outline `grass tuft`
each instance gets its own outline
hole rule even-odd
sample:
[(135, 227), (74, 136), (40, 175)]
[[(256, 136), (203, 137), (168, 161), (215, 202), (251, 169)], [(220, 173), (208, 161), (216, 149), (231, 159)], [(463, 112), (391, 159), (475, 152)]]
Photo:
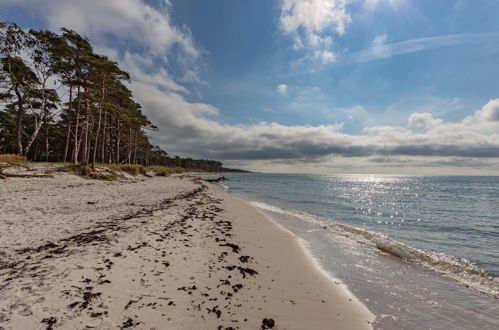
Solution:
[(174, 167), (154, 166), (150, 166), (145, 169), (147, 173), (148, 172), (151, 171), (155, 172), (156, 176), (162, 176), (166, 177), (171, 175), (174, 174), (185, 173), (193, 170), (178, 167)]
[(17, 164), (24, 164), (29, 162), (26, 158), (25, 156), (22, 156), (14, 154), (0, 154), (0, 163)]
[(144, 175), (146, 171), (145, 170), (144, 166), (135, 164), (126, 164), (122, 165), (118, 165), (117, 167), (117, 170), (122, 171), (134, 176), (140, 175)]
[(118, 172), (110, 168), (106, 168), (106, 171), (99, 171), (98, 168), (93, 168), (88, 165), (71, 165), (67, 167), (69, 171), (85, 179), (93, 179), (105, 181), (113, 181), (117, 180), (120, 176)]

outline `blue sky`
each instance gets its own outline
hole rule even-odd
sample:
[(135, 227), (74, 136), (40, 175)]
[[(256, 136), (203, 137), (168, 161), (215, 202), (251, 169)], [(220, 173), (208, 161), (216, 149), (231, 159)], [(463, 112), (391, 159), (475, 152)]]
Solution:
[(0, 0), (0, 19), (15, 22), (26, 28), (45, 28), (56, 30), (62, 26), (73, 28), (89, 38), (97, 50), (119, 61), (132, 75), (132, 89), (147, 113), (161, 130), (152, 135), (154, 141), (173, 154), (220, 159), (230, 166), (273, 172), (456, 174), (499, 174), (499, 0), (260, 0), (244, 1), (222, 0), (90, 0), (85, 2), (74, 0)]
[[(200, 86), (204, 101), (230, 111), (223, 112), (227, 121), (233, 123), (241, 122), (276, 121), (289, 125), (298, 124), (316, 125), (326, 122), (346, 122), (353, 132), (360, 129), (358, 122), (349, 122), (347, 115), (337, 109), (363, 106), (379, 123), (404, 124), (411, 112), (423, 108), (449, 119), (462, 119), (490, 99), (497, 97), (498, 84), (491, 84), (499, 72), (499, 35), (482, 43), (466, 43), (356, 64), (340, 63), (321, 65), (315, 62), (292, 65), (306, 54), (308, 50), (293, 51), (293, 41), (278, 29), (280, 11), (277, 1), (209, 1), (183, 0), (174, 2), (175, 17), (189, 26), (195, 38), (208, 52), (206, 56), (208, 86)], [(495, 1), (478, 1), (484, 4), (476, 7), (476, 1), (412, 1), (409, 5), (392, 8), (389, 1), (379, 1), (379, 5), (371, 12), (362, 9), (362, 0), (352, 3), (352, 21), (344, 35), (335, 39), (337, 45), (332, 48), (348, 61), (349, 54), (371, 48), (375, 39), (380, 37), (386, 44), (427, 37), (474, 33), (479, 39), (481, 34), (499, 31), (499, 3)], [(289, 85), (289, 92), (285, 95), (276, 95), (275, 90), (279, 84)], [(392, 114), (384, 115), (395, 105), (401, 118), (393, 118)]]

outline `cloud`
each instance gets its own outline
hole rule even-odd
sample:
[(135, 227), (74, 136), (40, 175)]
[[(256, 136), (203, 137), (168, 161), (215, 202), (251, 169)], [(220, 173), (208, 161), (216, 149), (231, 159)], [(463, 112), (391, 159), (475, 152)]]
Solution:
[(388, 37), (386, 33), (384, 33), (384, 34), (376, 36), (373, 40), (372, 43), (374, 47), (378, 47), (384, 45)]
[(410, 115), (409, 120), (409, 125), (413, 127), (420, 128), (425, 128), (425, 129), (433, 127), (438, 125), (442, 123), (443, 122), (442, 120), (433, 118), (433, 115), (429, 113), (414, 113)]
[(488, 102), (481, 111), (480, 114), (484, 120), (492, 122), (496, 122), (499, 123), (499, 99), (495, 99)]
[(326, 50), (318, 50), (314, 52), (313, 58), (319, 60), (320, 60), (321, 64), (325, 65), (326, 64), (331, 63), (335, 61), (337, 57), (333, 52)]
[(178, 78), (186, 82), (200, 81), (195, 65), (205, 51), (195, 44), (192, 38), (190, 30), (184, 26), (176, 26), (172, 21), (172, 4), (167, 0), (157, 0), (157, 6), (153, 6), (142, 0), (36, 0), (2, 0), (0, 6), (17, 6), (31, 15), (41, 17), (46, 23), (50, 30), (56, 31), (62, 27), (70, 28), (89, 38), (97, 50), (120, 62), (124, 68), (130, 72), (135, 80), (147, 82), (166, 89), (187, 93), (187, 89), (176, 81), (166, 68), (174, 63), (175, 67), (179, 67), (184, 74)]
[[(448, 157), (475, 158), (482, 159), (499, 157), (499, 135), (496, 130), (486, 129), (490, 123), (479, 116), (488, 106), (460, 122), (445, 122), (434, 119), (433, 126), (422, 132), (414, 131), (408, 128), (396, 126), (375, 126), (365, 128), (363, 133), (356, 135), (344, 133), (341, 125), (327, 125), (311, 126), (303, 125), (287, 126), (276, 123), (263, 122), (250, 125), (227, 125), (204, 115), (206, 105), (187, 102), (180, 94), (162, 92), (144, 84), (134, 84), (134, 92), (153, 120), (162, 130), (153, 134), (153, 139), (172, 153), (182, 152), (186, 154), (223, 160), (240, 161), (267, 161), (276, 162), (284, 160), (300, 163), (322, 163), (331, 157), (366, 157), (375, 156)], [(215, 113), (217, 109), (209, 108)]]
[(3, 0), (0, 6), (15, 5), (45, 18), (50, 29), (56, 30), (61, 27), (67, 27), (73, 29), (95, 41), (107, 41), (110, 36), (114, 37), (116, 42), (133, 41), (135, 45), (141, 46), (158, 55), (171, 49), (174, 45), (178, 45), (185, 54), (194, 57), (200, 56), (200, 51), (193, 43), (190, 32), (187, 28), (174, 26), (171, 21), (171, 5), (169, 1), (159, 0), (160, 8), (153, 7), (142, 1), (134, 0), (87, 0), (83, 1), (77, 0)]
[(347, 5), (351, 0), (281, 0), (280, 8), (281, 12), (279, 24), (281, 31), (293, 38), (295, 49), (308, 48), (310, 51), (306, 58), (319, 60), (321, 63), (326, 64), (334, 61), (336, 57), (334, 53), (331, 49), (333, 42), (333, 34), (340, 35), (344, 34), (346, 27), (351, 21), (351, 17), (347, 10)]
[(276, 91), (280, 94), (286, 94), (288, 90), (288, 86), (285, 84), (279, 84), (276, 89)]
[[(132, 73), (131, 89), (147, 115), (161, 131), (150, 133), (154, 143), (158, 144), (170, 153), (222, 160), (229, 163), (263, 164), (292, 164), (298, 169), (315, 164), (324, 168), (335, 166), (372, 166), (371, 158), (411, 159), (418, 157), (429, 159), (473, 159), (475, 163), (488, 163), (490, 158), (499, 158), (499, 99), (492, 100), (472, 115), (459, 122), (445, 122), (424, 111), (418, 111), (409, 118), (410, 126), (404, 127), (391, 125), (366, 127), (361, 134), (346, 134), (340, 123), (315, 126), (302, 125), (288, 126), (277, 123), (262, 122), (249, 125), (226, 125), (218, 109), (210, 104), (190, 102), (185, 98), (190, 94), (189, 88), (179, 83), (199, 79), (192, 65), (202, 57), (203, 50), (195, 45), (188, 28), (175, 26), (171, 20), (172, 7), (168, 1), (161, 1), (158, 9), (138, 0), (77, 1), (33, 0), (3, 0), (0, 6), (11, 4), (44, 18), (51, 29), (67, 26), (87, 36), (98, 44), (97, 48), (120, 62), (124, 68)], [(295, 38), (295, 46), (311, 49), (310, 56), (330, 56), (333, 41), (330, 30), (339, 36), (351, 20), (346, 10), (347, 1), (283, 0), (281, 22), (282, 30)], [(357, 53), (358, 60), (368, 60), (436, 47), (474, 41), (471, 39), (490, 40), (496, 35), (460, 35), (456, 37), (427, 38), (376, 47), (380, 52)], [(302, 107), (310, 103), (310, 98), (320, 96), (320, 89), (315, 87), (299, 91), (294, 101), (296, 109), (314, 110)], [(184, 67), (175, 76), (168, 68), (172, 60)], [(350, 109), (351, 115), (363, 116), (368, 112), (365, 108)], [(276, 88), (289, 91), (288, 87)]]
[[(150, 84), (165, 89), (189, 94), (187, 88), (177, 83), (166, 70), (163, 66), (157, 66), (151, 57), (141, 55), (128, 52), (125, 53), (118, 62), (125, 71), (129, 72), (134, 82), (140, 82)], [(154, 68), (156, 69), (150, 73), (146, 73), (144, 70)]]
[(499, 40), (499, 33), (491, 33), (475, 34), (470, 33), (466, 34), (461, 34), (437, 36), (414, 39), (383, 45), (375, 45), (374, 47), (356, 52), (344, 55), (338, 60), (344, 63), (349, 64), (366, 62), (406, 54), (432, 49), (454, 45), (479, 43), (497, 41)]

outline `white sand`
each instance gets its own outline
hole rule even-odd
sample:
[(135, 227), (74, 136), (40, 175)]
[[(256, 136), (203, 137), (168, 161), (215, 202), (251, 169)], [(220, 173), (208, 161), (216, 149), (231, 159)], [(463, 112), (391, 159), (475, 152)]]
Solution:
[(83, 179), (67, 174), (57, 174), (53, 179), (7, 179), (0, 182), (0, 329), (72, 329), (76, 328), (199, 329), (260, 329), (265, 318), (274, 320), (276, 329), (368, 329), (374, 317), (355, 297), (320, 270), (295, 236), (281, 228), (252, 206), (226, 195), (213, 186), (178, 178), (157, 178), (124, 182), (103, 182)]

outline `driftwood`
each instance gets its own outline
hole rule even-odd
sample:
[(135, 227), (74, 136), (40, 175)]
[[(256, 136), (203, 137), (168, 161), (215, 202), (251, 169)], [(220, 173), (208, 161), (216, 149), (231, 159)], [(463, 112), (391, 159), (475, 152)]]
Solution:
[(223, 176), (215, 179), (203, 179), (207, 182), (214, 183), (216, 183), (224, 181), (228, 181), (228, 179)]
[(51, 174), (20, 174), (4, 173), (2, 168), (1, 170), (0, 168), (0, 178), (3, 179), (9, 177), (28, 178), (33, 177), (52, 178), (53, 178), (53, 175)]

